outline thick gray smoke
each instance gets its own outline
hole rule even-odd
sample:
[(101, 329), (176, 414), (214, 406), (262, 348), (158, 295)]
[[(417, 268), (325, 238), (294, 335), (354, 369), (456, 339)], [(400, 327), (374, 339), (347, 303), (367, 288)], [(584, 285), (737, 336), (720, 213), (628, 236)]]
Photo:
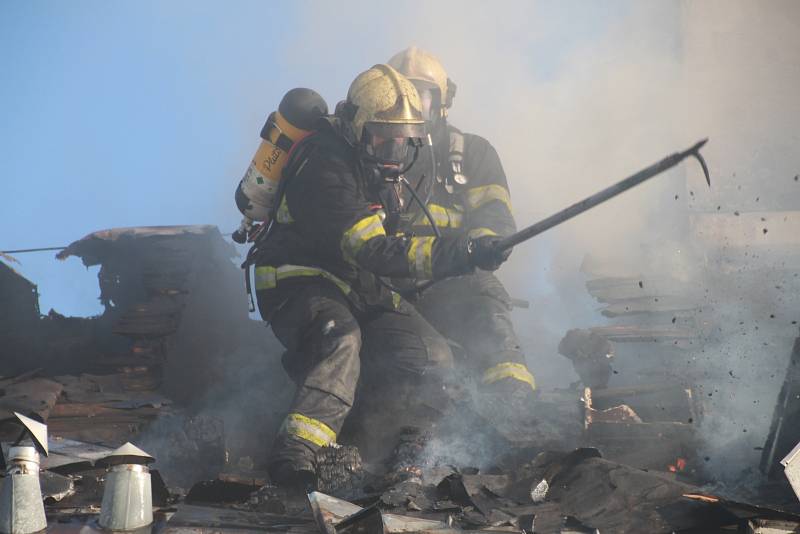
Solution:
[[(798, 209), (800, 186), (794, 177), (800, 172), (800, 99), (796, 97), (800, 81), (800, 4), (786, 0), (767, 3), (710, 1), (677, 3), (486, 2), (404, 2), (391, 8), (363, 1), (309, 6), (291, 59), (318, 73), (311, 77), (331, 102), (343, 97), (349, 80), (358, 72), (414, 43), (438, 55), (459, 87), (451, 119), (459, 128), (487, 137), (498, 149), (508, 175), (519, 226), (531, 223), (707, 135), (711, 140), (705, 151), (712, 172), (713, 188), (708, 192), (698, 166), (691, 162), (517, 249), (500, 274), (514, 296), (532, 300), (532, 309), (515, 314), (531, 366), (543, 388), (562, 386), (576, 379), (567, 362), (556, 353), (557, 342), (568, 328), (603, 325), (598, 304), (589, 298), (580, 268), (585, 257), (601, 258), (617, 276), (669, 276), (693, 288), (705, 306), (697, 321), (708, 327), (707, 341), (673, 362), (663, 362), (664, 374), (694, 377), (702, 387), (707, 414), (702, 430), (709, 439), (707, 460), (724, 475), (757, 464), (780, 383), (785, 372), (791, 341), (797, 335), (797, 260), (786, 254), (797, 240), (798, 216), (774, 211)], [(361, 62), (351, 74), (342, 67)]]

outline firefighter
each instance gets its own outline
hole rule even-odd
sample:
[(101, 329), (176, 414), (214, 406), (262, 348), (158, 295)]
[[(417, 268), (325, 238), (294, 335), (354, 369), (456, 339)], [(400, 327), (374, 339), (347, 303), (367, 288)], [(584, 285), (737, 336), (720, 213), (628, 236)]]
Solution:
[[(516, 230), (507, 181), (497, 152), (487, 140), (477, 135), (462, 132), (447, 122), (447, 113), (452, 104), (456, 89), (439, 60), (429, 53), (415, 46), (395, 54), (388, 63), (409, 79), (417, 88), (423, 104), (423, 111), (433, 142), (432, 158), (436, 169), (433, 177), (427, 177), (431, 188), (427, 205), (439, 233), (444, 236), (461, 235), (472, 237), (509, 235)], [(481, 391), (494, 397), (519, 399), (519, 403), (506, 404), (513, 411), (518, 404), (527, 405), (536, 387), (534, 377), (528, 369), (511, 321), (511, 299), (501, 283), (490, 270), (479, 270), (437, 282), (424, 292), (415, 304), (418, 310), (438, 331), (464, 348), (467, 356), (466, 369), (479, 382)], [(417, 235), (433, 235), (434, 231), (427, 217), (418, 212), (410, 221), (409, 231)], [(426, 184), (420, 184), (421, 172), (430, 168), (423, 164), (409, 172), (410, 181), (423, 190)]]
[[(400, 176), (413, 166), (428, 139), (420, 99), (414, 85), (389, 65), (377, 65), (357, 76), (334, 116), (321, 119), (316, 130), (293, 148), (283, 174), (273, 227), (255, 254), (255, 285), (260, 313), (286, 348), (282, 364), (297, 385), (296, 394), (269, 456), (268, 469), (275, 484), (313, 486), (315, 479), (315, 455), (320, 447), (333, 444), (353, 404), (359, 380), (381, 382), (396, 388), (403, 384), (417, 393), (403, 399), (423, 398), (425, 391), (441, 390), (444, 378), (452, 365), (452, 354), (446, 342), (424, 318), (379, 277), (437, 279), (469, 273), (478, 268), (492, 272), (509, 256), (496, 248), (497, 237), (446, 236), (442, 237), (400, 235), (393, 223), (400, 208)], [(372, 428), (375, 435), (385, 432), (385, 428)]]

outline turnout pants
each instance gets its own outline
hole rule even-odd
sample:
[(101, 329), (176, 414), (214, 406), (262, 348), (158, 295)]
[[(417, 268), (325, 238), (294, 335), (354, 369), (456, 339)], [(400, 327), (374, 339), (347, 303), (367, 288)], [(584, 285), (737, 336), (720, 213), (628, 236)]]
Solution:
[[(436, 405), (436, 396), (441, 394), (443, 379), (454, 363), (447, 341), (407, 302), (403, 301), (393, 310), (381, 308), (359, 309), (333, 284), (321, 278), (310, 278), (287, 289), (272, 289), (269, 301), (277, 304), (269, 316), (274, 333), (287, 350), (283, 358), (284, 367), (297, 385), (295, 397), (271, 452), (268, 463), (290, 462), (296, 469), (313, 469), (315, 452), (318, 448), (335, 442), (355, 401), (359, 384), (360, 426), (369, 437), (392, 439), (405, 422), (434, 416), (431, 407)], [(260, 307), (264, 299), (259, 295)]]
[(500, 281), (490, 272), (477, 270), (474, 274), (445, 279), (437, 282), (424, 292), (415, 304), (418, 311), (443, 335), (459, 344), (466, 353), (466, 368), (485, 384), (491, 384), (506, 379), (511, 379), (529, 383), (535, 389), (534, 378), (525, 365), (525, 359), (511, 321), (511, 300)]

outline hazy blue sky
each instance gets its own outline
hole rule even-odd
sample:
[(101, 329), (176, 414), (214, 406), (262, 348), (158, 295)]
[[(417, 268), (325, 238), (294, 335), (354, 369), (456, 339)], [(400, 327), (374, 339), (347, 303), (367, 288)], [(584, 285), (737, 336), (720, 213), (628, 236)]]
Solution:
[[(374, 5), (370, 3), (151, 1), (5, 1), (0, 2), (0, 230), (0, 250), (67, 244), (94, 230), (122, 226), (213, 223), (224, 233), (236, 228), (239, 217), (231, 196), (257, 144), (259, 127), (285, 91), (296, 86), (310, 86), (323, 93), (332, 107), (358, 72), (387, 58), (391, 53), (438, 31), (426, 16), (426, 3), (412, 2)], [(572, 47), (603, 32), (608, 22), (625, 9), (625, 4), (581, 3), (581, 15), (576, 17), (558, 1), (536, 4), (540, 22), (535, 40), (527, 40), (525, 26), (518, 19), (504, 45), (510, 52), (530, 54), (530, 77), (544, 81), (558, 71), (561, 59)], [(88, 272), (75, 257), (59, 263), (51, 253), (19, 254), (16, 268), (40, 286), (42, 312), (54, 308), (63, 314), (84, 315), (100, 312), (95, 271)], [(507, 13), (499, 13), (488, 3), (471, 5), (453, 2), (450, 26), (458, 27), (462, 15), (474, 21), (484, 9), (487, 25), (515, 19), (517, 4), (506, 4)], [(401, 12), (421, 14), (424, 24), (414, 25), (398, 17)], [(462, 39), (481, 39), (480, 33), (461, 32)]]

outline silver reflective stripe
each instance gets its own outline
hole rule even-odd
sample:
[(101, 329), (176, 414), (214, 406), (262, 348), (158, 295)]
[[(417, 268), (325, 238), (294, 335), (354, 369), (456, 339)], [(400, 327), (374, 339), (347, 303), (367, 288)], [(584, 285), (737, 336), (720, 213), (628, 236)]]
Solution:
[(412, 277), (419, 279), (432, 279), (432, 249), (435, 238), (431, 236), (427, 237), (412, 237), (407, 256), (409, 267), (409, 271)]
[(483, 205), (492, 201), (498, 201), (506, 205), (510, 212), (512, 211), (509, 192), (505, 187), (497, 184), (489, 184), (491, 185), (481, 186), (469, 189), (465, 192), (467, 205), (472, 209), (476, 209)]
[(338, 277), (327, 271), (316, 267), (310, 267), (294, 265), (284, 265), (277, 268), (277, 281), (283, 280), (287, 278), (303, 276), (320, 276), (334, 283), (341, 290), (347, 295), (351, 290), (350, 286)]
[[(450, 228), (459, 228), (462, 224), (463, 218), (463, 214), (458, 207), (448, 208), (435, 204), (430, 204), (427, 206), (437, 227)], [(417, 217), (415, 225), (420, 226), (431, 226), (430, 219), (423, 213)]]
[(295, 436), (310, 442), (321, 447), (335, 443), (336, 437), (336, 433), (327, 425), (321, 421), (306, 416), (299, 413), (289, 413), (285, 419), (282, 430), (286, 434)]
[(475, 228), (468, 231), (468, 236), (472, 238), (476, 238), (484, 236), (497, 236), (498, 234), (494, 231), (488, 228), (482, 227), (478, 227), (480, 228)]
[(374, 214), (358, 221), (343, 234), (341, 245), (342, 252), (345, 259), (354, 262), (358, 253), (367, 241), (375, 237), (386, 235), (380, 214)]
[(338, 277), (325, 270), (315, 267), (287, 264), (279, 267), (265, 266), (260, 266), (255, 269), (255, 274), (256, 290), (265, 290), (275, 288), (278, 281), (293, 277), (305, 276), (310, 277), (321, 277), (326, 279), (333, 283), (345, 294), (349, 294), (351, 290), (350, 286)]
[(276, 274), (276, 268), (271, 266), (258, 266), (255, 270), (255, 282), (256, 290), (261, 290), (275, 288), (277, 279)]
[(295, 222), (291, 215), (288, 206), (285, 195), (280, 204), (276, 214), (276, 219), (279, 223), (284, 224), (289, 224)]

